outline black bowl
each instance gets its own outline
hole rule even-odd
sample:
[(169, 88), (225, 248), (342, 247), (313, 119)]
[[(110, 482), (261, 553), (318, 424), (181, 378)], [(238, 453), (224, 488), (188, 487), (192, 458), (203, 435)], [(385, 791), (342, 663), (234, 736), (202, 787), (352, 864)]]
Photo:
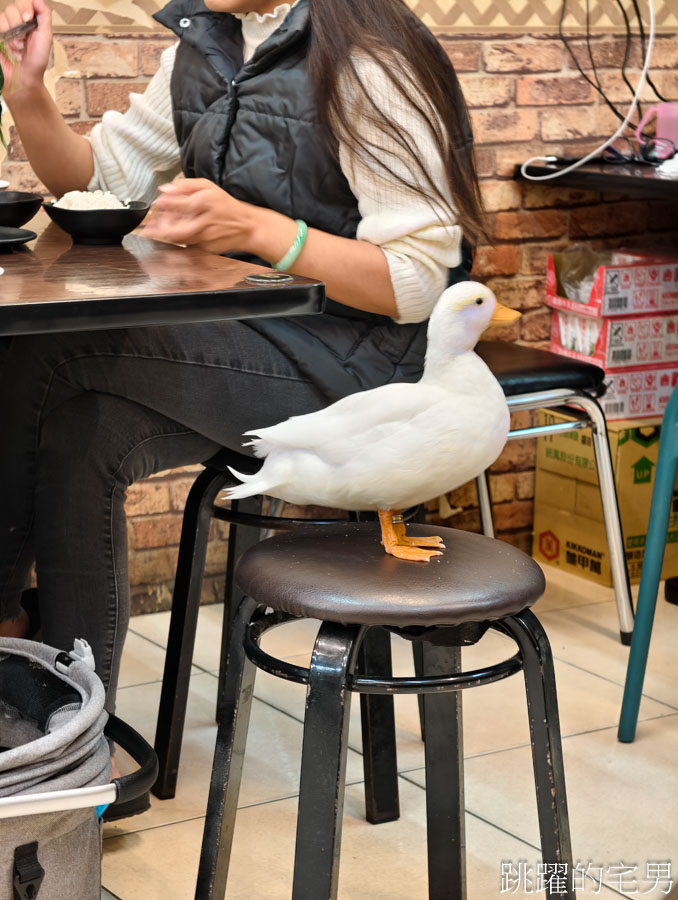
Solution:
[(0, 227), (8, 227), (19, 228), (34, 217), (41, 206), (43, 199), (40, 195), (26, 192), (12, 191), (0, 191)]
[(127, 207), (115, 209), (101, 209), (75, 210), (56, 207), (51, 203), (43, 203), (43, 207), (53, 222), (72, 237), (75, 243), (86, 244), (108, 245), (120, 243), (123, 237), (139, 225), (148, 213), (149, 204), (139, 201), (130, 201)]

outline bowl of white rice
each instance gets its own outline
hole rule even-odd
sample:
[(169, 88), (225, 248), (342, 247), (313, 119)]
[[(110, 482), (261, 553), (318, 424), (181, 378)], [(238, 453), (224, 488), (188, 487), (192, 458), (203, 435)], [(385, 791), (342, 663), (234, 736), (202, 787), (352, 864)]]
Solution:
[(139, 225), (149, 211), (149, 204), (141, 201), (128, 201), (124, 203), (110, 191), (70, 191), (56, 201), (43, 204), (44, 209), (55, 224), (70, 235), (76, 243), (106, 245), (121, 243), (123, 237)]

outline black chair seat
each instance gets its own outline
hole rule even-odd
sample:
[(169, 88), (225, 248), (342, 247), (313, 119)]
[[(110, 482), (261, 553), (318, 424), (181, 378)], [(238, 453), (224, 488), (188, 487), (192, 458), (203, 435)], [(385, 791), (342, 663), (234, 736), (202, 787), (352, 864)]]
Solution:
[(476, 346), (475, 351), (484, 361), (500, 383), (506, 396), (531, 393), (561, 388), (584, 390), (596, 397), (602, 396), (605, 392), (604, 371), (596, 365), (582, 362), (547, 351), (499, 341), (481, 341)]
[(506, 543), (476, 534), (447, 528), (416, 525), (408, 527), (408, 534), (442, 536), (447, 549), (428, 563), (405, 562), (384, 553), (379, 527), (369, 522), (302, 530), (276, 536), (251, 547), (240, 559), (234, 576), (242, 591), (254, 600), (291, 615), (337, 622), (401, 627), (461, 624), (493, 620), (512, 615), (532, 605), (544, 593), (545, 579), (539, 566), (523, 552)]

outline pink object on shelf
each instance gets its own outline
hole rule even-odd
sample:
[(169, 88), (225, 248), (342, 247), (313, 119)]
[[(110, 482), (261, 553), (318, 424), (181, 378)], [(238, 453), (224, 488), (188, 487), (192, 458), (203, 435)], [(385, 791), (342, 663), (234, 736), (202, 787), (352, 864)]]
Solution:
[(635, 132), (636, 137), (641, 144), (645, 143), (643, 136), (643, 131), (652, 117), (656, 115), (656, 125), (655, 134), (656, 138), (670, 139), (678, 148), (678, 102), (663, 102), (652, 106), (647, 109)]

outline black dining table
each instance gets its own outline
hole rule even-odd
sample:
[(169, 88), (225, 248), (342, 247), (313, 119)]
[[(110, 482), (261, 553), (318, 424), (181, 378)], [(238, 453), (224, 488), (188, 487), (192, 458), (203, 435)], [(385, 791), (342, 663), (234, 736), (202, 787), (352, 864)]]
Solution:
[(6, 253), (0, 253), (0, 330), (0, 335), (74, 331), (262, 317), (304, 315), (322, 312), (325, 296), (323, 282), (279, 273), (274, 270), (199, 250), (152, 241), (132, 232), (118, 245), (77, 244), (41, 211), (24, 228), (36, 233), (36, 239)]

